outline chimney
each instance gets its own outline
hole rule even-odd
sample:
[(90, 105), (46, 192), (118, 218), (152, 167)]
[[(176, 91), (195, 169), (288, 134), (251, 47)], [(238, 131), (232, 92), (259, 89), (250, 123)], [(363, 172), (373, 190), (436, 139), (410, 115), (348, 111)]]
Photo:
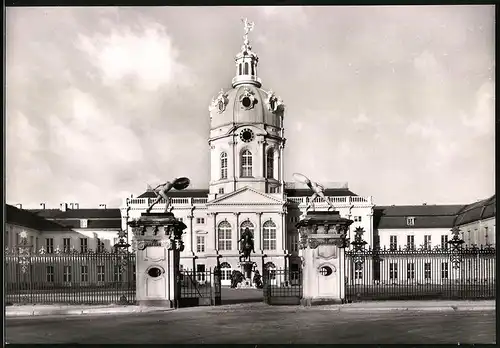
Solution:
[(425, 201), (422, 205), (426, 206), (427, 204)]
[(16, 206), (18, 209), (22, 209), (22, 204), (16, 204)]
[(40, 209), (44, 210), (46, 206), (46, 204), (44, 203), (40, 203)]
[(69, 206), (70, 209), (73, 209), (74, 208), (74, 204), (72, 203), (70, 203)]
[(106, 204), (99, 204), (99, 209), (106, 209)]
[(74, 209), (79, 209), (79, 203), (74, 203)]
[(66, 203), (61, 203), (60, 206), (60, 210), (64, 212), (66, 211), (68, 207), (67, 208), (68, 204)]

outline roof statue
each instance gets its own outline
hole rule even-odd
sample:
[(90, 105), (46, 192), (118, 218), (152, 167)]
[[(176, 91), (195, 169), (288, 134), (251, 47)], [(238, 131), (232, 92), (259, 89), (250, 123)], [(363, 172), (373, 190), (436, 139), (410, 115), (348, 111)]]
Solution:
[(155, 188), (151, 190), (155, 193), (156, 197), (155, 201), (147, 208), (146, 213), (150, 213), (151, 209), (157, 204), (159, 203), (161, 199), (165, 199), (166, 205), (165, 211), (168, 211), (171, 203), (167, 194), (173, 187), (177, 190), (182, 190), (188, 187), (190, 183), (189, 179), (185, 177), (180, 178), (175, 178), (172, 182), (168, 181), (155, 187)]
[(314, 201), (318, 196), (322, 198), (329, 206), (331, 208), (335, 211), (335, 209), (332, 203), (328, 200), (324, 194), (324, 192), (325, 188), (321, 185), (315, 182), (313, 182), (308, 178), (304, 175), (299, 173), (294, 173), (293, 176), (296, 181), (306, 184), (313, 192), (312, 196), (309, 198), (309, 202), (306, 208), (306, 213), (311, 206), (312, 206), (314, 212)]
[(253, 23), (255, 22), (249, 22), (247, 18), (243, 18), (241, 19), (244, 24), (244, 29), (245, 33), (243, 37), (245, 45), (248, 45), (248, 36), (249, 32), (253, 30), (255, 24)]

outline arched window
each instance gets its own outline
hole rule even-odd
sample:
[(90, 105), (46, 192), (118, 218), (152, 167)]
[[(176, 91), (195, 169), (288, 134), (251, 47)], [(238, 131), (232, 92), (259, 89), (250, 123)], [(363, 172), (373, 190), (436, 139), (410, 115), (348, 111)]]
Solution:
[(276, 227), (275, 223), (270, 220), (269, 220), (264, 223), (263, 228), (263, 248), (266, 250), (276, 250)]
[(239, 74), (237, 75), (242, 75), (242, 64), (239, 64), (238, 66), (239, 70)]
[(221, 285), (225, 286), (230, 285), (232, 269), (230, 264), (226, 262), (224, 262), (220, 265), (221, 271)]
[(241, 159), (241, 177), (252, 177), (252, 154), (249, 150), (245, 150), (242, 152)]
[(266, 177), (269, 178), (274, 178), (274, 151), (275, 150), (271, 149), (267, 152), (266, 165)]
[(218, 250), (231, 250), (232, 248), (231, 228), (231, 224), (226, 221), (224, 221), (219, 224), (218, 229)]
[(222, 152), (220, 156), (220, 165), (221, 175), (221, 179), (227, 179), (227, 154), (226, 152)]
[(244, 65), (244, 75), (248, 75), (249, 69), (248, 62), (245, 62)]
[(254, 64), (251, 64), (251, 74), (254, 75), (255, 75), (255, 73)]
[(240, 231), (239, 238), (247, 227), (252, 234), (253, 237), (254, 235), (254, 226), (252, 222), (248, 220), (247, 220), (242, 223), (241, 223), (240, 227)]

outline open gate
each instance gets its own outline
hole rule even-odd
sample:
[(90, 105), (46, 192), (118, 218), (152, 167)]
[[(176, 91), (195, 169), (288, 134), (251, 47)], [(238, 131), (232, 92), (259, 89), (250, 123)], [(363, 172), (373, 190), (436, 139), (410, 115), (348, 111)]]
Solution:
[(284, 270), (282, 269), (264, 269), (263, 280), (263, 288), (264, 302), (270, 305), (299, 305), (303, 295), (302, 278), (302, 269), (297, 270), (292, 271), (289, 269)]

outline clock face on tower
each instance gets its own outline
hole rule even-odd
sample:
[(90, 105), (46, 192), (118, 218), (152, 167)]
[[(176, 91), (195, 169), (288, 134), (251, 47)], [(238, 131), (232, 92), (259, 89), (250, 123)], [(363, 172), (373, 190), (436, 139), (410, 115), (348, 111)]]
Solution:
[(253, 131), (247, 128), (248, 129), (244, 129), (240, 134), (240, 137), (242, 141), (247, 143), (250, 142), (254, 139), (254, 135)]

